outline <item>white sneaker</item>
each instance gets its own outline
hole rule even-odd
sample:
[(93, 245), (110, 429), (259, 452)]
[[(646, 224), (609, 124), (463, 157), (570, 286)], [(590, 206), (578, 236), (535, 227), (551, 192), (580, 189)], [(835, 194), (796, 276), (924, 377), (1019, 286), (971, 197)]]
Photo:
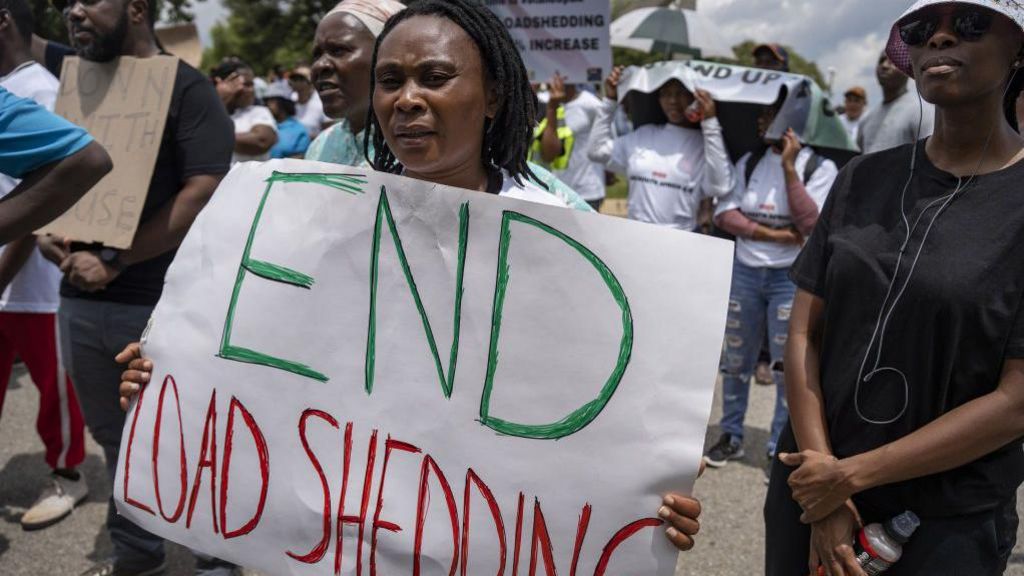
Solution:
[(77, 481), (55, 474), (51, 474), (49, 485), (44, 490), (35, 503), (21, 518), (21, 525), (24, 530), (39, 530), (55, 524), (70, 514), (76, 504), (82, 501), (88, 494), (88, 488), (83, 475)]

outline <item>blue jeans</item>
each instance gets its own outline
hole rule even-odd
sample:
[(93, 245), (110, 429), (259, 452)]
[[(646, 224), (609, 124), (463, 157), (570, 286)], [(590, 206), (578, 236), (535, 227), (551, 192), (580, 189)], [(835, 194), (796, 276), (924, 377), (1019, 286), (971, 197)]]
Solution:
[[(154, 307), (94, 301), (72, 298), (62, 298), (58, 315), (61, 344), (66, 371), (72, 379), (86, 423), (93, 437), (103, 450), (110, 482), (114, 480), (122, 431), (126, 417), (119, 405), (119, 385), (123, 368), (114, 361), (114, 356), (129, 343), (139, 340)], [(146, 531), (117, 513), (111, 496), (107, 517), (107, 527), (113, 546), (115, 566), (121, 569), (147, 569), (163, 563), (165, 555), (163, 539)], [(204, 555), (196, 554), (196, 575), (227, 576), (233, 573), (233, 565)]]
[(723, 379), (723, 414), (720, 424), (722, 431), (731, 435), (737, 441), (742, 441), (744, 434), (744, 422), (748, 406), (751, 379), (761, 347), (766, 328), (776, 388), (776, 404), (766, 451), (773, 456), (779, 436), (788, 419), (788, 407), (786, 403), (783, 374), (780, 369), (787, 337), (789, 320), (796, 287), (788, 278), (789, 269), (751, 268), (735, 260), (734, 264), (725, 342), (721, 364)]

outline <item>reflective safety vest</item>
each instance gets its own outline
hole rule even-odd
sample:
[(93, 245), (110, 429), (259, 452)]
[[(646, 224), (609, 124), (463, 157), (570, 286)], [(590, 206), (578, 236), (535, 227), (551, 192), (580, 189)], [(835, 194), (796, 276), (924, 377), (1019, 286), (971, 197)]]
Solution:
[(562, 154), (549, 163), (543, 161), (541, 150), (541, 141), (543, 133), (547, 126), (548, 121), (546, 116), (534, 130), (534, 141), (531, 148), (532, 162), (547, 166), (553, 170), (563, 170), (567, 169), (574, 144), (574, 133), (565, 123), (565, 106), (559, 106), (556, 111), (557, 125), (557, 136), (562, 144)]

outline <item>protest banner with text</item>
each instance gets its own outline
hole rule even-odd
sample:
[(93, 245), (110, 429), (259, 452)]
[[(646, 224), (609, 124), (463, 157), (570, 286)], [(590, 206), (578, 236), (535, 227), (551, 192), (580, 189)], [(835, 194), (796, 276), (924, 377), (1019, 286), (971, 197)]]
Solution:
[(499, 17), (510, 33), (522, 56), (532, 82), (548, 82), (557, 72), (572, 83), (600, 83), (610, 71), (612, 62), (609, 27), (610, 23), (610, 3), (606, 0), (485, 0), (485, 4)]
[[(762, 107), (776, 104), (780, 106), (774, 122), (765, 135), (769, 140), (778, 140), (789, 127), (795, 130), (803, 144), (840, 151), (856, 152), (856, 148), (826, 95), (811, 78), (802, 75), (771, 70), (758, 69), (708, 61), (691, 60), (658, 62), (642, 66), (630, 66), (624, 70), (618, 89), (619, 101), (628, 100), (632, 119), (637, 126), (658, 119), (661, 113), (657, 98), (658, 89), (671, 80), (678, 80), (688, 91), (705, 90), (720, 104), (719, 115), (731, 153), (748, 148), (746, 141), (754, 140), (760, 146), (761, 139), (756, 130), (756, 119)], [(728, 105), (743, 105), (749, 107), (745, 116), (740, 108)]]
[(55, 112), (86, 129), (107, 150), (113, 161), (114, 169), (66, 213), (39, 231), (84, 242), (98, 242), (111, 247), (125, 249), (131, 246), (139, 222), (160, 147), (174, 86), (178, 59), (169, 55), (142, 59), (122, 57), (110, 62), (93, 62), (74, 57), (65, 57)]
[(676, 556), (656, 515), (663, 493), (690, 493), (702, 452), (722, 344), (730, 284), (732, 245), (726, 241), (631, 221), (471, 192), (354, 168), (288, 160), (235, 166), (193, 226), (178, 253), (142, 345), (155, 366), (151, 382), (135, 402), (125, 426), (114, 492), (120, 512), (150, 531), (198, 550), (273, 574), (564, 574), (673, 574)]

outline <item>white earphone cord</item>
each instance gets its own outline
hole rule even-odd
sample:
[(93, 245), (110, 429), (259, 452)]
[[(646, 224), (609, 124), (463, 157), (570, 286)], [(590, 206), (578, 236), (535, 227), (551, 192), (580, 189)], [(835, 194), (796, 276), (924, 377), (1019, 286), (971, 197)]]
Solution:
[[(905, 197), (914, 176), (921, 129), (923, 122), (923, 99), (918, 92), (919, 106), (919, 120), (917, 134), (912, 154), (910, 173), (901, 193), (900, 203), (901, 217), (907, 232), (903, 243), (899, 251), (893, 275), (879, 311), (878, 318), (859, 370), (854, 395), (854, 404), (857, 415), (865, 423), (876, 425), (886, 425), (897, 421), (905, 414), (909, 406), (909, 384), (906, 375), (898, 369), (889, 367), (881, 367), (881, 361), (885, 332), (894, 310), (908, 287), (930, 233), (937, 220), (959, 195), (966, 190), (975, 179), (982, 167), (996, 129), (995, 125), (990, 129), (977, 166), (965, 184), (962, 177), (958, 178), (957, 186), (951, 194), (932, 201), (921, 210), (912, 227), (906, 214)], [(863, 413), (860, 406), (860, 390), (862, 383), (870, 382), (873, 376), (881, 371), (891, 371), (899, 375), (902, 380), (904, 398), (902, 408), (894, 417), (884, 420), (877, 420), (870, 418)], [(936, 212), (925, 231), (907, 275), (902, 286), (886, 312), (886, 308), (896, 282), (904, 255), (917, 228), (926, 212), (940, 202), (943, 203)], [(865, 377), (865, 369), (877, 337), (878, 341), (874, 366)], [(1014, 69), (1001, 100), (1004, 102), (1018, 71)]]

